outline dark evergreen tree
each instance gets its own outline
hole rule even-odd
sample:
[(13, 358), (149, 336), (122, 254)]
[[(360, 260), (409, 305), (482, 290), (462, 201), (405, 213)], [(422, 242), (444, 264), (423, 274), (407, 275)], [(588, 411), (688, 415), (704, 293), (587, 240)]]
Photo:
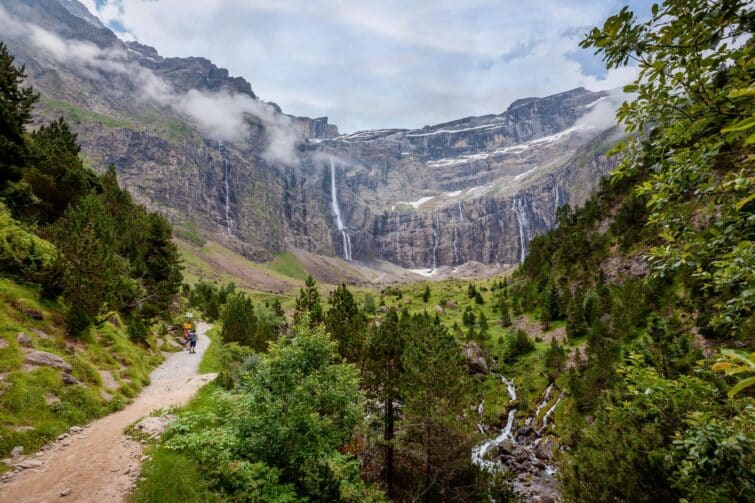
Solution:
[(14, 65), (15, 57), (10, 54), (5, 43), (0, 42), (0, 190), (5, 190), (7, 181), (17, 181), (21, 176), (21, 168), (26, 164), (27, 148), (24, 136), (25, 128), (31, 121), (31, 111), (40, 96), (30, 87), (21, 87), (26, 77), (24, 66), (18, 67)]
[(320, 302), (320, 295), (317, 289), (316, 282), (312, 276), (309, 274), (305, 280), (305, 287), (301, 289), (297, 298), (296, 303), (294, 317), (294, 322), (299, 323), (306, 316), (308, 317), (310, 326), (314, 327), (316, 325), (323, 322), (323, 313), (322, 306)]
[(426, 303), (428, 302), (430, 297), (431, 293), (429, 286), (425, 286), (425, 288), (422, 297), (423, 302)]
[(329, 295), (330, 307), (325, 316), (325, 324), (326, 328), (338, 345), (338, 353), (348, 361), (362, 365), (363, 347), (366, 335), (367, 322), (365, 316), (359, 309), (351, 293), (344, 282)]

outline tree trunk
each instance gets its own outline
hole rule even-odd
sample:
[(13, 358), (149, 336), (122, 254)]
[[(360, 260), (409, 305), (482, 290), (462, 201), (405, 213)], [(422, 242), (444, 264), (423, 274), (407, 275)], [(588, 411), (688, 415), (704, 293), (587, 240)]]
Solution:
[(385, 408), (386, 406), (386, 414), (384, 434), (384, 440), (386, 444), (385, 461), (385, 479), (387, 493), (389, 498), (393, 497), (394, 456), (394, 448), (393, 444), (394, 432), (394, 420), (393, 397), (391, 396), (386, 399)]

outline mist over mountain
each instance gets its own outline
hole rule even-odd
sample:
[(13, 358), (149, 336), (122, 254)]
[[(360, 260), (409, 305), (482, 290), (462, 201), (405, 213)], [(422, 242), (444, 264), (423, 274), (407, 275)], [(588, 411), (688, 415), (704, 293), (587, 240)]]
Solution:
[(70, 120), (82, 143), (84, 155), (97, 170), (114, 163), (124, 184), (141, 201), (165, 214), (176, 226), (197, 226), (203, 234), (257, 260), (266, 260), (288, 248), (365, 263), (387, 262), (425, 274), (448, 273), (464, 263), (514, 264), (522, 260), (532, 237), (554, 226), (557, 207), (582, 203), (614, 163), (603, 154), (621, 135), (614, 127), (613, 113), (623, 97), (617, 93), (593, 92), (580, 88), (547, 97), (519, 99), (502, 113), (461, 119), (416, 130), (389, 129), (342, 134), (324, 118), (294, 117), (256, 96), (250, 83), (203, 58), (170, 58), (143, 44), (122, 41), (75, 0), (1, 1), (0, 32), (27, 70), (29, 80), (45, 97), (36, 112), (40, 120), (63, 114)]

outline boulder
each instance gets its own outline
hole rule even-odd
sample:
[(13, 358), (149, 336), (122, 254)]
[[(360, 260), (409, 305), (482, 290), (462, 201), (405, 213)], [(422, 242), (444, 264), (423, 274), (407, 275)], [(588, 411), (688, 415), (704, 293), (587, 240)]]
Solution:
[(552, 459), (558, 446), (554, 439), (551, 437), (545, 437), (537, 446), (535, 452), (538, 458), (546, 460)]
[(465, 344), (462, 350), (463, 355), (467, 361), (470, 373), (475, 374), (489, 374), (489, 369), (485, 357), (485, 355), (482, 349), (477, 343), (470, 341)]
[(32, 341), (30, 337), (25, 333), (23, 332), (19, 332), (16, 337), (16, 339), (19, 345), (26, 347), (31, 347), (32, 345)]
[(149, 438), (153, 439), (159, 437), (163, 432), (176, 418), (177, 416), (170, 414), (159, 416), (151, 416), (141, 419), (134, 427), (135, 430), (140, 432)]
[(443, 307), (439, 305), (435, 305), (434, 310), (439, 314), (443, 314), (445, 311)]
[(73, 385), (77, 385), (82, 383), (68, 372), (62, 372), (61, 375), (61, 380), (62, 380), (64, 384)]
[(34, 350), (30, 350), (25, 355), (25, 362), (32, 365), (47, 366), (60, 369), (66, 372), (70, 372), (73, 367), (59, 356), (49, 352)]
[(9, 344), (7, 340), (1, 337), (0, 338), (0, 349), (4, 349), (9, 347)]
[(22, 446), (17, 446), (12, 449), (11, 453), (11, 457), (13, 458), (17, 458), (23, 455), (24, 451), (24, 447)]

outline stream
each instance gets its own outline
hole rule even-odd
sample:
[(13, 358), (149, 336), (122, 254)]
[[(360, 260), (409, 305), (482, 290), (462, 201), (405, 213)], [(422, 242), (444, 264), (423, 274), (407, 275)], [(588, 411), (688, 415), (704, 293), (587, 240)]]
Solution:
[[(533, 415), (525, 419), (523, 427), (519, 428), (516, 421), (516, 404), (517, 396), (514, 382), (499, 374), (493, 374), (505, 384), (510, 402), (505, 424), (498, 434), (472, 448), (471, 457), (472, 463), (484, 470), (491, 472), (509, 470), (514, 474), (513, 486), (516, 493), (527, 501), (554, 502), (561, 500), (556, 476), (557, 468), (553, 460), (558, 444), (555, 437), (547, 432), (548, 421), (563, 397), (563, 392), (554, 399), (554, 383), (550, 384), (546, 387)], [(478, 423), (478, 429), (483, 433), (488, 433), (497, 427)], [(482, 418), (485, 411), (484, 399), (476, 408), (477, 414)], [(544, 409), (544, 414), (539, 416)]]

